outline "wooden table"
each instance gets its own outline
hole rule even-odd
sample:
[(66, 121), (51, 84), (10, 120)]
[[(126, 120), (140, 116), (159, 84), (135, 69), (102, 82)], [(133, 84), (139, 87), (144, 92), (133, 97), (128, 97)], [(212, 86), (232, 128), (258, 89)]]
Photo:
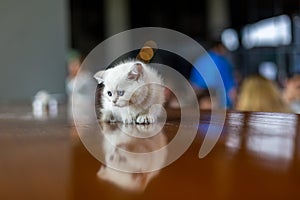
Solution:
[[(227, 112), (225, 125), (222, 134), (217, 143), (209, 154), (203, 158), (199, 158), (198, 154), (204, 138), (207, 126), (211, 123), (218, 125), (218, 122), (210, 122), (210, 112), (202, 111), (197, 135), (185, 153), (172, 163), (155, 172), (133, 174), (117, 172), (110, 178), (103, 179), (99, 169), (104, 165), (93, 156), (86, 148), (80, 139), (75, 125), (68, 119), (64, 108), (60, 108), (58, 116), (37, 119), (32, 116), (30, 107), (22, 106), (14, 106), (12, 107), (0, 107), (0, 200), (28, 199), (32, 200), (39, 199), (129, 199), (219, 199), (223, 200), (242, 199), (300, 199), (300, 157), (299, 116), (293, 114), (241, 112)], [(180, 122), (178, 112), (170, 110), (168, 120), (163, 129), (162, 135), (167, 145), (175, 136)], [(115, 130), (115, 125), (105, 124), (102, 130)], [(124, 148), (132, 149), (144, 143), (132, 143)], [(183, 127), (187, 130), (193, 128), (187, 122)], [(158, 146), (164, 144), (157, 142)], [(99, 143), (99, 147), (104, 144)], [(165, 156), (173, 152), (168, 152)]]

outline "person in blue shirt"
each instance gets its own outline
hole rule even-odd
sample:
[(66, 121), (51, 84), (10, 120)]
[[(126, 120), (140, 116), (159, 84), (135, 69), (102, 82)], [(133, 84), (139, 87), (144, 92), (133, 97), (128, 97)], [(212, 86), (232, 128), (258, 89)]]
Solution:
[[(216, 41), (205, 55), (203, 55), (197, 59), (191, 71), (190, 77), (190, 81), (192, 85), (196, 91), (200, 92), (206, 89), (212, 89), (219, 94), (219, 98), (218, 106), (225, 109), (233, 107), (236, 93), (236, 85), (233, 70), (233, 66), (225, 56), (227, 49), (220, 41)], [(224, 88), (225, 92), (221, 90)]]

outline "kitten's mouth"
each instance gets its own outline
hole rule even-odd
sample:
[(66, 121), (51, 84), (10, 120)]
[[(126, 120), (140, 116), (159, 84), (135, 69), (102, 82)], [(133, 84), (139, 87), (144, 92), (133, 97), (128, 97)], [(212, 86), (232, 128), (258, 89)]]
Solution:
[(129, 105), (127, 101), (122, 101), (120, 102), (121, 101), (114, 103), (113, 101), (112, 104), (114, 107), (124, 107)]

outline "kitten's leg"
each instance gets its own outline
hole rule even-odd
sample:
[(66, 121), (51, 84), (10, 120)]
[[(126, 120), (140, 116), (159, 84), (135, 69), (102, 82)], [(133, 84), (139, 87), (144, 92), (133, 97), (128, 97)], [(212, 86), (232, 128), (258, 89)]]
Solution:
[(130, 124), (135, 123), (135, 122), (134, 118), (130, 115), (129, 114), (127, 115), (123, 115), (122, 118), (122, 122), (125, 124)]
[(158, 104), (154, 104), (156, 105), (152, 105), (149, 109), (148, 112), (139, 114), (137, 118), (136, 119), (136, 123), (141, 124), (150, 124), (156, 122), (158, 117), (162, 112), (163, 106)]
[(113, 119), (111, 111), (105, 109), (101, 109), (101, 116), (100, 121), (105, 122), (114, 122), (114, 119)]

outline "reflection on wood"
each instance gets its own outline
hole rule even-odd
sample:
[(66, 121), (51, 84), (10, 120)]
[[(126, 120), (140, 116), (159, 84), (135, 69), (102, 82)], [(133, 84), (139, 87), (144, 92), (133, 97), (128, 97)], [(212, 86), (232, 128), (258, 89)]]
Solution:
[[(102, 180), (97, 174), (104, 165), (95, 158), (85, 147), (79, 137), (76, 127), (61, 115), (54, 119), (37, 120), (33, 118), (24, 118), (24, 113), (5, 115), (0, 120), (0, 155), (1, 159), (0, 168), (0, 199), (144, 199), (220, 199), (224, 200), (241, 199), (300, 199), (300, 180), (299, 115), (274, 113), (236, 112), (227, 112), (226, 122), (220, 139), (217, 144), (207, 156), (201, 159), (197, 156), (206, 133), (206, 127), (211, 123), (219, 123), (210, 121), (210, 112), (201, 111), (198, 134), (191, 145), (183, 155), (171, 164), (158, 171), (149, 179), (140, 192), (135, 192), (119, 186), (111, 181), (118, 182), (120, 177), (110, 177), (112, 181)], [(163, 129), (166, 144), (173, 140), (177, 132), (180, 121), (180, 111), (171, 109), (168, 120)], [(185, 130), (189, 130), (192, 125), (187, 122), (183, 124)], [(140, 177), (133, 173), (133, 178), (144, 180), (145, 176)], [(124, 145), (125, 149), (134, 151), (134, 147)], [(142, 142), (138, 144), (132, 143), (132, 145), (147, 145)], [(106, 124), (108, 130), (114, 125)], [(150, 166), (144, 162), (141, 166)], [(134, 163), (133, 168), (140, 165)], [(146, 147), (142, 152), (148, 151)], [(157, 146), (164, 145), (164, 142)]]

